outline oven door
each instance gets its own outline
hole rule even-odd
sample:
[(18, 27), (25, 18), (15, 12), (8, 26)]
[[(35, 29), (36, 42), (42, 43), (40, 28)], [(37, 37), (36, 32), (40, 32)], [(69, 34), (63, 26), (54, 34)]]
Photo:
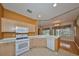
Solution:
[(20, 40), (22, 39), (18, 40), (16, 40), (16, 55), (19, 55), (27, 51), (28, 49), (29, 51), (29, 40), (24, 40), (26, 39), (22, 40), (24, 39)]

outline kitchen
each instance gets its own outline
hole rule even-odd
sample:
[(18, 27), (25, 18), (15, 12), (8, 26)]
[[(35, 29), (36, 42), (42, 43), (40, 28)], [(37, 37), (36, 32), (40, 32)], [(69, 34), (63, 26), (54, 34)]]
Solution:
[[(79, 12), (79, 4), (73, 3), (75, 4), (57, 4), (57, 9), (53, 9), (56, 8), (56, 4), (53, 3), (42, 4), (42, 3), (35, 4), (27, 3), (29, 4), (25, 3), (24, 4), (22, 3), (10, 3), (12, 4), (7, 3), (4, 3), (0, 4), (0, 56), (20, 56), (24, 55), (25, 56), (30, 55), (34, 55), (34, 54), (35, 53), (36, 53), (35, 55), (41, 55), (42, 56), (43, 53), (43, 55), (53, 55), (51, 56), (56, 55), (79, 55), (78, 50), (79, 52), (78, 45), (79, 40), (78, 42), (78, 36), (79, 32), (78, 31), (79, 27), (75, 24), (79, 21), (77, 21)], [(47, 13), (44, 17), (39, 14), (41, 13), (43, 15), (42, 13), (45, 12), (45, 14), (48, 9), (49, 13), (47, 11)], [(43, 51), (42, 48), (46, 49), (46, 51), (49, 51), (47, 54), (45, 54), (44, 49)], [(30, 52), (30, 51), (34, 50), (32, 49), (38, 49), (33, 53)], [(52, 8), (55, 13), (51, 15), (52, 10)], [(39, 16), (35, 18), (35, 16), (36, 15), (37, 15)], [(46, 12), (45, 9), (41, 9), (43, 8), (47, 8), (46, 9)], [(42, 54), (39, 52), (41, 52), (41, 49), (42, 51)], [(65, 51), (66, 52), (62, 53), (61, 52)], [(49, 20), (44, 20), (44, 19), (48, 19)], [(36, 12), (35, 12), (37, 9), (38, 11)], [(53, 7), (51, 7), (52, 4)], [(35, 14), (34, 16), (34, 11), (35, 13)], [(28, 16), (26, 15), (27, 13), (28, 15)], [(39, 9), (38, 7), (39, 5)], [(54, 7), (53, 5), (54, 4)], [(58, 7), (59, 6), (61, 7)], [(63, 9), (64, 8), (66, 9)], [(30, 10), (31, 9), (33, 10)], [(40, 12), (39, 10), (40, 9)], [(55, 11), (56, 10), (58, 11)], [(42, 20), (39, 20), (40, 19)], [(71, 47), (72, 46), (74, 47)], [(55, 54), (52, 54), (53, 53)], [(49, 53), (50, 52), (50, 54)]]

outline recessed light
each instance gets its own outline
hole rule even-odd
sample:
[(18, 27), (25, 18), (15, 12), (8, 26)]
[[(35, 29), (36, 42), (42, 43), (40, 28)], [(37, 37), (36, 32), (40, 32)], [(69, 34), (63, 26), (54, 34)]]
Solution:
[(38, 17), (40, 18), (41, 16), (39, 13)]
[(53, 7), (56, 7), (57, 5), (57, 3), (55, 3), (54, 2)]

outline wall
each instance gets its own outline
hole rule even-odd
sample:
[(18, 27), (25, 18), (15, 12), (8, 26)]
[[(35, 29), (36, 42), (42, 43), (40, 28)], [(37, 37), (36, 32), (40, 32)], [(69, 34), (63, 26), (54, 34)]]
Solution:
[(78, 49), (79, 49), (79, 25), (78, 27), (77, 22), (79, 15), (78, 16), (75, 21), (74, 24), (76, 28), (75, 39), (75, 43)]
[(76, 36), (75, 41), (78, 46), (79, 49), (79, 27), (77, 25), (76, 30)]
[(0, 5), (0, 38), (2, 38), (1, 29), (1, 18), (3, 15), (3, 8), (1, 4)]
[[(60, 41), (62, 45), (59, 47), (61, 48), (68, 51), (77, 55), (79, 55), (79, 50), (75, 44), (74, 41), (68, 41), (62, 40)], [(64, 45), (63, 46), (63, 44), (64, 44)], [(69, 46), (69, 47), (68, 48), (68, 46)]]

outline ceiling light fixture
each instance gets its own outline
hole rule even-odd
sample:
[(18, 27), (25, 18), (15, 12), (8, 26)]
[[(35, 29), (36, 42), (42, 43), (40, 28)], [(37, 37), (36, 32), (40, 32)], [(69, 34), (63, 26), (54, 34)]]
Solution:
[(28, 9), (27, 8), (27, 12), (32, 13), (32, 10)]
[(56, 7), (57, 5), (57, 3), (55, 3), (54, 2), (53, 7)]
[(54, 26), (60, 26), (60, 24), (54, 24)]

